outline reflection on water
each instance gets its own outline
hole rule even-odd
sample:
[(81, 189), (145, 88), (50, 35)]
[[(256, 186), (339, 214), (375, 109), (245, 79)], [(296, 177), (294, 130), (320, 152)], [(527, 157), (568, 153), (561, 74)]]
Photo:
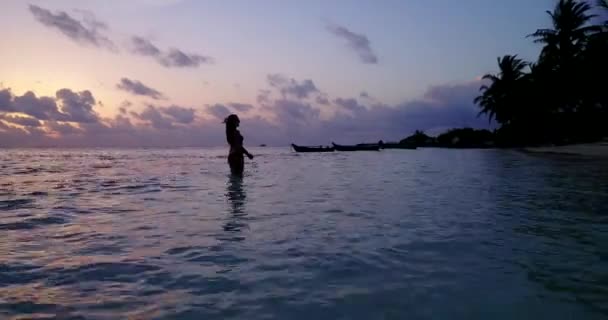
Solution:
[(297, 154), (284, 149), (257, 149), (257, 166), (248, 165), (244, 178), (228, 176), (224, 150), (0, 150), (0, 319), (381, 319), (606, 319), (608, 311), (608, 163), (600, 160), (535, 156), (502, 150), (452, 150), (428, 149), (366, 153)]
[[(246, 195), (243, 178), (242, 176), (234, 175), (230, 175), (227, 184), (227, 191), (226, 195), (229, 207), (227, 220), (223, 227), (225, 231), (230, 232), (237, 233), (247, 226), (244, 220), (246, 215), (245, 211)], [(231, 238), (234, 240), (242, 240), (245, 238), (235, 235)]]

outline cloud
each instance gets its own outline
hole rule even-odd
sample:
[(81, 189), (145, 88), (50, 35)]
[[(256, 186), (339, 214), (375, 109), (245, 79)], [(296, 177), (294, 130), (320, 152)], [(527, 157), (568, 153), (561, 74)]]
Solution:
[(355, 33), (349, 30), (345, 27), (333, 24), (327, 24), (327, 30), (334, 35), (340, 38), (345, 40), (350, 48), (356, 52), (362, 62), (366, 64), (378, 64), (378, 59), (371, 46), (369, 39), (364, 35)]
[(49, 97), (37, 97), (34, 92), (29, 91), (24, 94), (25, 95), (13, 97), (12, 104), (12, 111), (25, 114), (40, 120), (61, 120), (66, 118), (67, 116), (59, 111), (55, 98)]
[(265, 90), (259, 90), (259, 92), (256, 98), (257, 103), (260, 105), (264, 105), (269, 103), (270, 102), (270, 98), (271, 92), (270, 90), (263, 89)]
[(55, 13), (35, 5), (29, 5), (29, 10), (36, 20), (47, 27), (57, 30), (75, 42), (85, 45), (89, 45), (97, 47), (103, 47), (108, 49), (115, 50), (116, 46), (113, 42), (101, 33), (102, 30), (107, 29), (106, 25), (95, 18), (91, 14), (87, 15), (84, 22), (75, 19), (63, 11)]
[[(117, 51), (117, 45), (102, 33), (108, 29), (107, 24), (97, 19), (92, 12), (84, 10), (75, 10), (83, 16), (83, 20), (78, 20), (62, 10), (54, 13), (47, 9), (34, 5), (29, 5), (29, 10), (37, 21), (48, 27), (59, 31), (72, 40), (80, 44), (109, 49), (113, 51)], [(175, 48), (171, 48), (165, 51), (161, 50), (148, 39), (138, 36), (131, 36), (128, 48), (131, 53), (142, 56), (153, 57), (161, 65), (168, 68), (195, 68), (201, 65), (214, 63), (214, 58), (204, 55), (193, 53), (187, 53), (180, 49)]]
[(145, 85), (137, 80), (133, 80), (126, 78), (122, 78), (120, 82), (116, 86), (117, 88), (136, 95), (145, 96), (157, 100), (164, 99), (164, 95), (160, 92), (156, 90)]
[(356, 99), (352, 98), (345, 98), (347, 99), (342, 98), (338, 98), (334, 100), (335, 104), (352, 112), (360, 112), (366, 109), (366, 107), (362, 105), (360, 105)]
[(330, 103), (330, 102), (326, 94), (321, 94), (317, 96), (315, 100), (316, 103), (322, 105), (329, 105)]
[(0, 92), (0, 112), (9, 112), (14, 111), (13, 98), (10, 89), (1, 89)]
[(176, 67), (181, 68), (193, 68), (198, 67), (203, 64), (214, 64), (214, 59), (213, 57), (197, 54), (192, 54), (186, 53), (180, 49), (172, 48), (164, 52), (155, 45), (149, 40), (145, 38), (137, 36), (133, 36), (130, 40), (130, 50), (133, 54), (150, 57), (154, 57), (159, 64), (165, 67), (170, 68)]
[(136, 117), (141, 120), (146, 121), (150, 124), (155, 128), (160, 129), (173, 129), (173, 123), (172, 119), (164, 115), (156, 106), (148, 105), (145, 110), (138, 114), (134, 112), (131, 113)]
[(179, 3), (183, 1), (184, 0), (132, 0), (133, 2), (137, 2), (142, 3), (147, 5), (156, 6), (171, 6)]
[[(394, 105), (389, 105), (357, 96), (333, 98), (325, 95), (330, 105), (324, 105), (317, 102), (318, 94), (311, 94), (312, 99), (300, 99), (295, 95), (281, 95), (281, 86), (263, 92), (264, 102), (260, 107), (264, 117), (257, 112), (250, 112), (241, 117), (241, 128), (248, 145), (265, 144), (283, 146), (293, 143), (317, 145), (334, 141), (338, 143), (353, 143), (382, 140), (395, 141), (407, 136), (418, 129), (434, 134), (448, 128), (461, 127), (488, 128), (487, 119), (477, 117), (478, 108), (471, 102), (478, 93), (480, 80), (455, 84), (432, 86), (419, 98)], [(126, 108), (113, 118), (100, 118), (95, 112), (95, 106), (92, 92), (67, 89), (59, 90), (55, 97), (38, 97), (32, 92), (27, 92), (21, 96), (14, 96), (9, 89), (0, 90), (0, 116), (5, 119), (0, 121), (0, 146), (24, 147), (29, 146), (163, 146), (168, 147), (225, 145), (224, 126), (218, 119), (222, 119), (234, 110), (241, 109), (253, 110), (249, 105), (237, 102), (209, 105), (203, 111), (212, 117), (198, 117), (196, 109), (177, 105), (161, 106), (149, 105), (139, 112)], [(34, 126), (23, 126), (26, 122)]]
[(255, 108), (254, 107), (254, 106), (250, 104), (240, 103), (228, 103), (227, 106), (231, 109), (240, 112), (247, 112)]
[(83, 19), (83, 24), (89, 28), (89, 29), (97, 31), (98, 30), (108, 30), (109, 28), (107, 24), (96, 17), (93, 12), (87, 10), (81, 9), (75, 9), (74, 11), (82, 15)]
[[(154, 128), (163, 130), (174, 129), (193, 123), (195, 119), (195, 109), (173, 105), (166, 107), (160, 107), (152, 105), (148, 105), (143, 111), (139, 113), (133, 111), (129, 113), (137, 119), (144, 121)], [(120, 124), (124, 127), (130, 127), (132, 126), (129, 120), (123, 115), (119, 115), (114, 119), (114, 123)]]
[(210, 57), (196, 54), (188, 54), (178, 49), (173, 48), (161, 56), (159, 60), (160, 64), (166, 67), (197, 67), (202, 64), (212, 64), (214, 60)]
[(160, 110), (165, 114), (169, 116), (174, 120), (179, 123), (184, 124), (188, 124), (193, 122), (195, 118), (195, 111), (193, 108), (189, 108), (174, 105), (167, 107), (161, 107)]
[(26, 127), (39, 127), (42, 125), (40, 121), (34, 118), (28, 117), (17, 116), (5, 115), (1, 115), (0, 113), (0, 120)]
[(65, 121), (83, 123), (94, 122), (98, 122), (98, 117), (93, 108), (95, 104), (95, 100), (90, 91), (74, 92), (69, 89), (62, 89), (56, 92), (56, 97), (37, 97), (33, 92), (29, 91), (21, 96), (13, 96), (9, 89), (0, 90), (0, 96), (3, 101), (0, 107), (0, 112), (14, 112), (24, 114), (38, 120), (44, 120)]
[(208, 114), (212, 115), (213, 116), (218, 119), (223, 119), (229, 115), (231, 114), (231, 112), (227, 107), (222, 104), (215, 104), (213, 105), (209, 105), (206, 110)]
[(287, 78), (286, 76), (279, 74), (267, 74), (267, 80), (270, 86), (273, 87), (278, 88), (283, 95), (290, 95), (296, 98), (301, 99), (308, 98), (311, 94), (315, 93), (319, 93), (319, 91), (312, 80), (308, 79), (299, 82), (292, 78)]
[(302, 125), (310, 124), (319, 119), (320, 114), (320, 110), (312, 106), (311, 104), (292, 100), (280, 99), (276, 100), (273, 107), (276, 115), (280, 122), (288, 126), (295, 124)]
[(119, 106), (119, 112), (124, 115), (128, 114), (127, 113), (127, 108), (131, 107), (133, 105), (130, 101), (126, 100), (124, 100)]
[(54, 121), (49, 121), (44, 125), (52, 131), (59, 134), (64, 135), (80, 134), (83, 133), (83, 130), (77, 127), (73, 126), (68, 123), (62, 123)]
[(161, 55), (161, 50), (150, 42), (150, 41), (142, 37), (134, 36), (131, 39), (131, 51), (132, 53), (144, 56), (149, 56), (156, 57)]
[(331, 100), (338, 108), (333, 115), (326, 117), (321, 117), (320, 112), (321, 105), (316, 106), (299, 100), (277, 99), (267, 106), (267, 110), (274, 114), (284, 143), (290, 143), (286, 140), (298, 143), (315, 145), (327, 143), (333, 140), (342, 143), (356, 143), (364, 141), (376, 141), (380, 139), (397, 141), (419, 129), (435, 134), (448, 128), (463, 127), (488, 128), (487, 120), (477, 117), (478, 110), (472, 101), (477, 94), (481, 82), (477, 81), (448, 85), (440, 85), (431, 87), (420, 98), (394, 105), (388, 105), (377, 102), (373, 99), (367, 100), (370, 104), (363, 103), (355, 98), (338, 98)]
[(56, 92), (56, 99), (62, 103), (62, 111), (65, 116), (65, 120), (68, 121), (80, 123), (91, 123), (98, 122), (98, 116), (94, 110), (95, 100), (91, 92), (87, 90), (79, 92), (75, 92), (69, 89), (62, 89)]
[(481, 84), (478, 80), (470, 82), (452, 85), (439, 85), (430, 87), (421, 99), (416, 99), (393, 106), (378, 104), (364, 107), (358, 101), (349, 99), (342, 99), (341, 104), (352, 112), (351, 115), (342, 115), (334, 118), (334, 125), (339, 128), (354, 129), (369, 136), (386, 137), (393, 139), (398, 139), (419, 129), (433, 133), (449, 128), (462, 127), (488, 128), (487, 120), (477, 117), (478, 110), (471, 100), (478, 94), (478, 89)]

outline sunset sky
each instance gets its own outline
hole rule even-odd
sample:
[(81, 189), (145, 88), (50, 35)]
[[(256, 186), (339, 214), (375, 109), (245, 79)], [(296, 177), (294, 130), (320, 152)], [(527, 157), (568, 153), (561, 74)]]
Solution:
[(477, 111), (472, 101), (478, 91), (480, 75), (496, 70), (496, 58), (505, 54), (517, 54), (527, 60), (535, 60), (540, 48), (524, 36), (550, 24), (545, 10), (553, 8), (553, 0), (522, 0), (500, 1), (474, 0), (296, 1), (98, 0), (79, 0), (30, 1), (4, 0), (0, 3), (0, 33), (4, 44), (0, 53), (0, 146), (225, 146), (221, 119), (230, 113), (240, 114), (246, 144), (286, 145), (292, 142), (303, 144), (326, 144), (332, 141), (344, 143), (401, 139), (419, 128), (434, 133), (450, 127), (488, 127), (487, 119), (476, 117)]

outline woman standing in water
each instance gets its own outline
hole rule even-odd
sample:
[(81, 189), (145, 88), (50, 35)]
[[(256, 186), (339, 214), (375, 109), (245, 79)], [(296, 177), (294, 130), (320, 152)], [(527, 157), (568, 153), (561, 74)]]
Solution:
[(228, 157), (228, 161), (232, 174), (237, 175), (242, 175), (244, 168), (244, 155), (246, 155), (249, 159), (253, 159), (253, 155), (250, 154), (243, 146), (243, 137), (237, 129), (240, 123), (239, 117), (235, 114), (232, 114), (223, 120), (226, 125), (226, 137), (227, 141), (230, 146), (230, 149)]

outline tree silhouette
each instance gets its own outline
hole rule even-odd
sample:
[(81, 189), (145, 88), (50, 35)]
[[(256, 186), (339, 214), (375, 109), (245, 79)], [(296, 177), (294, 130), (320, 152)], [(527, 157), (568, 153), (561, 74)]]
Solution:
[[(491, 122), (494, 118), (500, 126), (496, 133), (507, 144), (524, 144), (548, 142), (556, 143), (595, 140), (608, 134), (608, 90), (605, 85), (605, 77), (608, 73), (608, 19), (595, 25), (590, 22), (597, 16), (591, 13), (592, 7), (586, 0), (559, 0), (552, 11), (547, 11), (551, 19), (551, 27), (537, 30), (529, 35), (535, 42), (543, 45), (537, 63), (527, 63), (513, 55), (507, 55), (498, 59), (499, 74), (487, 74), (483, 78), (487, 82), (480, 87), (481, 94), (473, 100), (480, 108), (480, 115), (486, 114)], [(608, 14), (608, 0), (598, 0), (597, 9)]]

